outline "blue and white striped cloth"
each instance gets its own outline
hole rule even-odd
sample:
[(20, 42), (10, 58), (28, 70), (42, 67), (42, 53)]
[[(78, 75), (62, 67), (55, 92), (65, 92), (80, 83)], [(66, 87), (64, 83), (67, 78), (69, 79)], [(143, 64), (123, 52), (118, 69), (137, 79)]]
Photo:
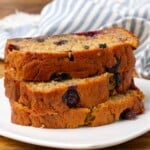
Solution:
[[(44, 7), (39, 16), (34, 16), (26, 14), (22, 15), (22, 17), (12, 16), (8, 19), (8, 21), (6, 17), (5, 21), (10, 23), (5, 26), (4, 27), (3, 20), (0, 24), (0, 57), (3, 58), (4, 56), (4, 45), (7, 38), (18, 37), (25, 37), (43, 35), (51, 35), (63, 33), (68, 33), (84, 31), (100, 29), (108, 27), (117, 26), (123, 27), (129, 30), (139, 37), (140, 41), (140, 46), (135, 52), (136, 60), (137, 58), (136, 66), (138, 73), (142, 76), (150, 79), (150, 1), (148, 0), (89, 0), (55, 0)], [(19, 20), (21, 21), (16, 25), (12, 25)]]

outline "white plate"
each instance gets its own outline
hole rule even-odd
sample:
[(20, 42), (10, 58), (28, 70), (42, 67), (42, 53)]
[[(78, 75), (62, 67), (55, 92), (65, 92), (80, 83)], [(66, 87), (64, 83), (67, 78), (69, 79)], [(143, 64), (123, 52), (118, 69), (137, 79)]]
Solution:
[(3, 79), (1, 79), (0, 82), (0, 90), (1, 88), (0, 97), (0, 134), (7, 137), (21, 141), (34, 144), (39, 145), (50, 147), (65, 148), (65, 149), (70, 148), (78, 149), (87, 148), (91, 149), (96, 148), (102, 148), (111, 146), (119, 144), (125, 142), (141, 135), (149, 131), (150, 131), (150, 81), (141, 79), (135, 79), (136, 84), (144, 92), (146, 96), (145, 107), (146, 110), (145, 113), (137, 117), (137, 119), (133, 120), (119, 121), (115, 123), (108, 125), (98, 127), (94, 127), (92, 128), (88, 127), (73, 129), (45, 129), (21, 126), (13, 124), (10, 121), (10, 107), (7, 99), (4, 94)]

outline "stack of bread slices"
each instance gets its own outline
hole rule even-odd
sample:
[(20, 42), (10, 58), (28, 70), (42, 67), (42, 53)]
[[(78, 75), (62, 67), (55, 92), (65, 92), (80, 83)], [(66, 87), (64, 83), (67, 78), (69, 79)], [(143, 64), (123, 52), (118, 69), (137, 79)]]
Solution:
[(44, 36), (33, 38), (23, 38), (9, 39), (7, 42), (5, 52), (5, 92), (9, 100), (11, 107), (11, 119), (13, 123), (29, 126), (51, 128), (74, 128), (84, 126), (98, 126), (111, 123), (123, 119), (132, 119), (144, 112), (143, 99), (143, 93), (135, 86), (133, 78), (133, 72), (135, 64), (135, 58), (133, 52), (137, 47), (139, 43), (138, 38), (128, 31), (122, 28), (110, 28), (104, 30), (53, 36)]

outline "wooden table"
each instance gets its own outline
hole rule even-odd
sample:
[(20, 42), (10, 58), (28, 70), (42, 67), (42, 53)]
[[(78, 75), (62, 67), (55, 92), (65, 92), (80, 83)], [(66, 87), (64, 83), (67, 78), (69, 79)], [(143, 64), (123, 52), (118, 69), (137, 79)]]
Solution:
[[(51, 1), (49, 0), (10, 0), (0, 0), (0, 18), (1, 18), (11, 13), (14, 13), (16, 9), (17, 10), (24, 11), (31, 13), (39, 13), (44, 5)], [(24, 143), (13, 140), (0, 136), (0, 150), (39, 150), (43, 149), (44, 150), (55, 150), (52, 148), (47, 148), (29, 144)], [(119, 150), (123, 149), (128, 150), (134, 149), (146, 150), (150, 150), (150, 132), (149, 132), (144, 135), (126, 143), (116, 146), (110, 148), (106, 148), (106, 150), (109, 149), (114, 150), (118, 149)], [(2, 61), (0, 61), (0, 77), (3, 77), (4, 73), (4, 62)]]

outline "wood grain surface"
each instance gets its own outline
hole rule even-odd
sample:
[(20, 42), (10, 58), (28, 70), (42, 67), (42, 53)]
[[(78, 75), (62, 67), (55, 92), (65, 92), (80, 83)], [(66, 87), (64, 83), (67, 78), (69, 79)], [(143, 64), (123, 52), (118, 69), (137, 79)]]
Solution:
[[(51, 1), (49, 0), (0, 0), (0, 18), (1, 18), (11, 13), (14, 13), (15, 11), (16, 10), (23, 11), (31, 13), (39, 13), (44, 5)], [(150, 132), (149, 132), (135, 139), (120, 145), (115, 146), (108, 148), (105, 149), (108, 150), (146, 150), (150, 150)], [(57, 149), (51, 148), (42, 147), (34, 145), (21, 142), (10, 139), (0, 136), (0, 150), (55, 150)], [(0, 61), (0, 78), (4, 76), (4, 62), (2, 61)]]
[(45, 5), (49, 2), (53, 0), (0, 0), (0, 18), (4, 18), (3, 17), (8, 15), (12, 13), (15, 13), (17, 11), (24, 11), (26, 12), (35, 14), (40, 12), (44, 5)]

